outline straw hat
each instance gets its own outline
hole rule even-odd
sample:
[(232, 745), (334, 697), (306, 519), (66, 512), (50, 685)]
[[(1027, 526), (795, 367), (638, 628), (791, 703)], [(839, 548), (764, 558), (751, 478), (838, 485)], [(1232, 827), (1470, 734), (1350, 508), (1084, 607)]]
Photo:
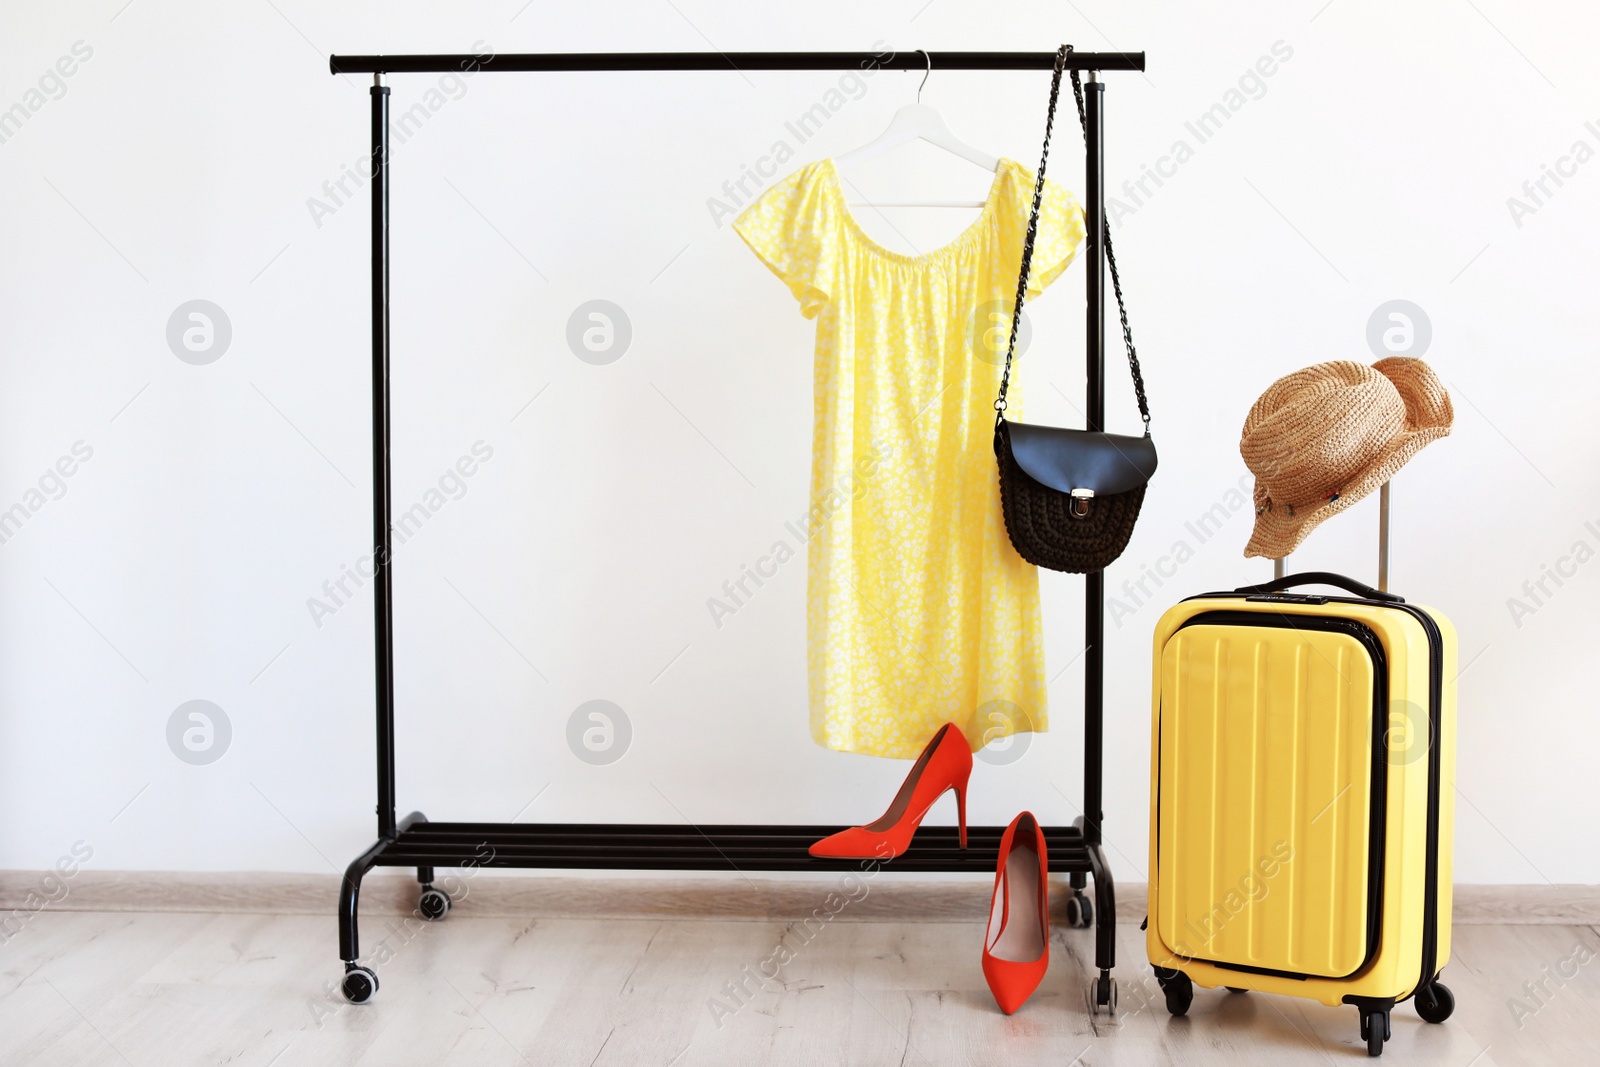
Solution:
[(1392, 356), (1369, 366), (1353, 361), (1324, 362), (1292, 373), (1276, 381), (1255, 403), (1245, 420), (1239, 451), (1256, 479), (1254, 494), (1256, 521), (1244, 555), (1280, 558), (1292, 552), (1319, 523), (1349, 507), (1386, 482), (1427, 443), (1449, 434), (1454, 413), (1448, 393), (1434, 371), (1420, 359)]

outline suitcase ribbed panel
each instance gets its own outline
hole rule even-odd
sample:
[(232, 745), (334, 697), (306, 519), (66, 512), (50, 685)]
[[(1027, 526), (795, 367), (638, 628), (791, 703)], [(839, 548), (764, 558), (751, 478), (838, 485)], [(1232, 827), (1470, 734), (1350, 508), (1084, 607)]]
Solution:
[(1183, 629), (1168, 642), (1163, 653), (1160, 755), (1158, 923), (1164, 943), (1195, 959), (1329, 977), (1347, 976), (1361, 965), (1367, 954), (1368, 868), (1372, 781), (1371, 754), (1375, 668), (1367, 649), (1348, 634), (1281, 627), (1196, 624)]

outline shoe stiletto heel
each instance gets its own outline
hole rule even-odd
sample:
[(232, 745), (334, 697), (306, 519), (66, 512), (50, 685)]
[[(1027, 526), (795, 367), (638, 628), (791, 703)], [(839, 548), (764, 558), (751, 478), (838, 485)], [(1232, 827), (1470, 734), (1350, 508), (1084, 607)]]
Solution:
[(983, 972), (1000, 1009), (1009, 1015), (1017, 1011), (1039, 985), (1048, 969), (1048, 860), (1044, 833), (1031, 813), (1023, 812), (1007, 827), (999, 847), (995, 885), (981, 963)]
[(872, 823), (843, 830), (812, 844), (809, 849), (811, 855), (824, 858), (890, 859), (903, 854), (909, 846), (913, 835), (931, 806), (948, 791), (955, 790), (957, 798), (961, 848), (966, 846), (965, 796), (972, 766), (971, 750), (963, 734), (952, 723), (945, 723), (921, 753), (884, 815)]

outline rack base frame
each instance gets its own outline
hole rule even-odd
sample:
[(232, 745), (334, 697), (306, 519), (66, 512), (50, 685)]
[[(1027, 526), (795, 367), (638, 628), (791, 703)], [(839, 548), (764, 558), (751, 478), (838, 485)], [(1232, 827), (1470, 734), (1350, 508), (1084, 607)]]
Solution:
[[(345, 996), (357, 1004), (371, 998), (377, 987), (375, 971), (360, 962), (358, 916), (361, 881), (374, 867), (414, 867), (419, 885), (418, 915), (435, 922), (450, 911), (448, 897), (432, 885), (436, 867), (482, 867), (586, 870), (689, 870), (740, 873), (787, 871), (817, 872), (908, 871), (994, 875), (1004, 826), (969, 826), (967, 848), (960, 847), (956, 826), (923, 826), (905, 853), (890, 861), (815, 858), (808, 853), (810, 844), (843, 828), (835, 826), (735, 824), (696, 826), (665, 824), (547, 823), (538, 824), (430, 822), (418, 811), (399, 821), (395, 836), (381, 839), (348, 866), (342, 881), (339, 904), (339, 951), (346, 970)], [(1116, 915), (1114, 881), (1100, 843), (1087, 841), (1081, 816), (1070, 827), (1044, 827), (1050, 872), (1067, 875), (1076, 902), (1069, 910), (1069, 920), (1075, 926), (1096, 928), (1097, 987), (1112, 980)], [(1093, 904), (1085, 907), (1087, 879), (1093, 878)]]
[[(353, 1003), (367, 1002), (378, 990), (377, 972), (360, 958), (358, 913), (361, 881), (374, 867), (414, 867), (419, 884), (418, 915), (436, 922), (450, 913), (451, 898), (433, 884), (435, 867), (488, 867), (588, 870), (695, 870), (745, 873), (783, 871), (850, 872), (874, 861), (822, 859), (810, 856), (809, 845), (841, 826), (429, 822), (419, 811), (397, 819), (395, 778), (391, 512), (390, 391), (389, 88), (381, 83), (385, 72), (444, 73), (466, 69), (515, 71), (826, 70), (873, 66), (885, 69), (1051, 70), (1057, 60), (1054, 52), (919, 52), (909, 53), (557, 53), (472, 56), (330, 56), (332, 74), (371, 72), (371, 268), (373, 509), (378, 840), (349, 865), (342, 880), (338, 909), (339, 951), (344, 967), (342, 993)], [(1103, 645), (1104, 586), (1101, 572), (1085, 575), (1084, 720), (1084, 814), (1067, 827), (1045, 827), (1050, 872), (1068, 874), (1072, 895), (1067, 911), (1070, 926), (1095, 926), (1095, 968), (1089, 1002), (1098, 1011), (1115, 1012), (1114, 956), (1116, 915), (1114, 882), (1102, 848)], [(1086, 429), (1104, 430), (1104, 287), (1103, 88), (1098, 71), (1144, 71), (1143, 52), (1073, 52), (1064, 67), (1090, 73), (1085, 89), (1084, 258), (1086, 262)], [(968, 827), (968, 848), (959, 847), (956, 827), (920, 827), (907, 852), (874, 870), (994, 874), (1003, 827)], [(1083, 890), (1093, 878), (1093, 905)]]

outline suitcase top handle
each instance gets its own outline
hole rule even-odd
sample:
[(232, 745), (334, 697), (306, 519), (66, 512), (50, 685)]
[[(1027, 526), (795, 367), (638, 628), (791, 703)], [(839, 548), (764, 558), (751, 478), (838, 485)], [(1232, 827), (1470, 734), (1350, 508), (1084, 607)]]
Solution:
[(1237, 588), (1235, 592), (1245, 594), (1276, 592), (1303, 585), (1322, 584), (1336, 586), (1363, 598), (1391, 603), (1404, 603), (1404, 597), (1380, 590), (1354, 579), (1331, 572), (1305, 572), (1277, 578), (1265, 583)]

